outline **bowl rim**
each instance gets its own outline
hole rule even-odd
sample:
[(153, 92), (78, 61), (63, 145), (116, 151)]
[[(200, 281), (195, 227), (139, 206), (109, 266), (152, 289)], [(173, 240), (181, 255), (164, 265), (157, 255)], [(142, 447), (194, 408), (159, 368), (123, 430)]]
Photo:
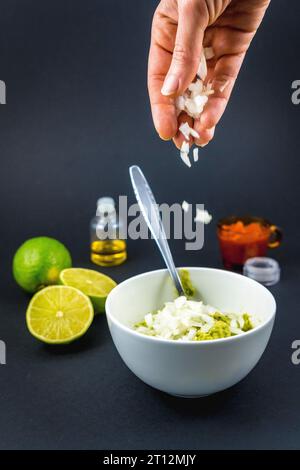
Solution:
[(254, 284), (269, 294), (273, 305), (273, 309), (272, 313), (268, 319), (258, 326), (242, 334), (234, 336), (203, 341), (175, 340), (145, 335), (125, 325), (114, 317), (110, 310), (111, 299), (122, 286), (122, 288), (128, 283), (137, 278), (146, 277), (154, 274), (155, 273), (167, 272), (168, 270), (164, 268), (145, 272), (132, 276), (118, 284), (109, 294), (106, 300), (105, 309), (107, 321), (109, 319), (121, 329), (135, 337), (142, 338), (148, 341), (157, 341), (162, 343), (184, 345), (193, 345), (193, 347), (209, 347), (209, 344), (220, 344), (224, 342), (230, 342), (237, 341), (254, 334), (262, 329), (275, 319), (277, 306), (274, 296), (267, 288), (258, 282), (241, 274), (216, 268), (204, 267), (197, 267), (177, 267), (177, 269), (184, 269), (190, 271), (213, 271), (225, 273), (226, 275), (234, 277), (241, 277), (251, 284)]

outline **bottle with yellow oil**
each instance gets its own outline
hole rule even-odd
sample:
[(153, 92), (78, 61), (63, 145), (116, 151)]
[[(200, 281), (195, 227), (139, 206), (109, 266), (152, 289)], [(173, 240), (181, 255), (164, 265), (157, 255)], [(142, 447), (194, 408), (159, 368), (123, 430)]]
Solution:
[(103, 197), (97, 200), (97, 209), (96, 216), (91, 220), (90, 227), (90, 241), (91, 261), (100, 266), (115, 266), (124, 262), (127, 258), (127, 250), (126, 241), (120, 237), (120, 231), (121, 223), (115, 207), (114, 199), (110, 197)]

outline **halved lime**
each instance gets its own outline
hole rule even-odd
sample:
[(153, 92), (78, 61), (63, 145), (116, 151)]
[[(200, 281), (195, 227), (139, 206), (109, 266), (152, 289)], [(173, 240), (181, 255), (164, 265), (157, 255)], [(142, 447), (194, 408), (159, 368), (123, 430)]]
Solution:
[(34, 295), (29, 304), (26, 314), (26, 320), (28, 328), (32, 335), (44, 342), (54, 344), (62, 344), (71, 342), (82, 336), (86, 332), (93, 321), (94, 313), (92, 304), (89, 298), (79, 290), (73, 287), (63, 286), (51, 286), (43, 289)]
[(63, 285), (75, 287), (88, 296), (89, 296), (92, 302), (96, 313), (103, 313), (105, 310), (105, 304), (107, 296), (116, 285), (116, 282), (109, 277), (95, 270), (79, 268), (69, 268), (61, 271), (60, 276), (60, 280)]

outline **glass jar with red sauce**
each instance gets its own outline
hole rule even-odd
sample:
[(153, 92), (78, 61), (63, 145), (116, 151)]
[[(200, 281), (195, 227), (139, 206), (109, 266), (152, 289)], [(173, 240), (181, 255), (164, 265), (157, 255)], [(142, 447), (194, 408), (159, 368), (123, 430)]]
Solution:
[(243, 266), (247, 259), (254, 257), (266, 256), (265, 255), (268, 248), (274, 248), (280, 245), (282, 238), (282, 231), (276, 226), (264, 219), (259, 217), (249, 216), (237, 217), (239, 216), (231, 216), (220, 220), (217, 228), (217, 232), (224, 268), (236, 271), (242, 271)]

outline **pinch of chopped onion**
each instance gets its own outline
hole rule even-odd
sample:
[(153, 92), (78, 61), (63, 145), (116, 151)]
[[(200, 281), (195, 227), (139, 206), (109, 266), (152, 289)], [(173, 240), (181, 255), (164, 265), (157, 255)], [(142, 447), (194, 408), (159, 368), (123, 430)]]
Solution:
[(203, 110), (204, 105), (207, 103), (208, 99), (209, 98), (205, 95), (199, 95), (195, 97), (194, 100), (195, 103), (198, 108), (202, 108)]
[(195, 102), (195, 97), (194, 99), (188, 98), (187, 98), (185, 102), (185, 105), (187, 113), (192, 117), (193, 117), (198, 114), (199, 110), (199, 108)]
[(203, 84), (202, 80), (199, 79), (194, 82), (193, 82), (189, 85), (188, 90), (190, 91), (191, 95), (192, 99), (193, 98), (199, 94), (201, 94), (203, 90)]

